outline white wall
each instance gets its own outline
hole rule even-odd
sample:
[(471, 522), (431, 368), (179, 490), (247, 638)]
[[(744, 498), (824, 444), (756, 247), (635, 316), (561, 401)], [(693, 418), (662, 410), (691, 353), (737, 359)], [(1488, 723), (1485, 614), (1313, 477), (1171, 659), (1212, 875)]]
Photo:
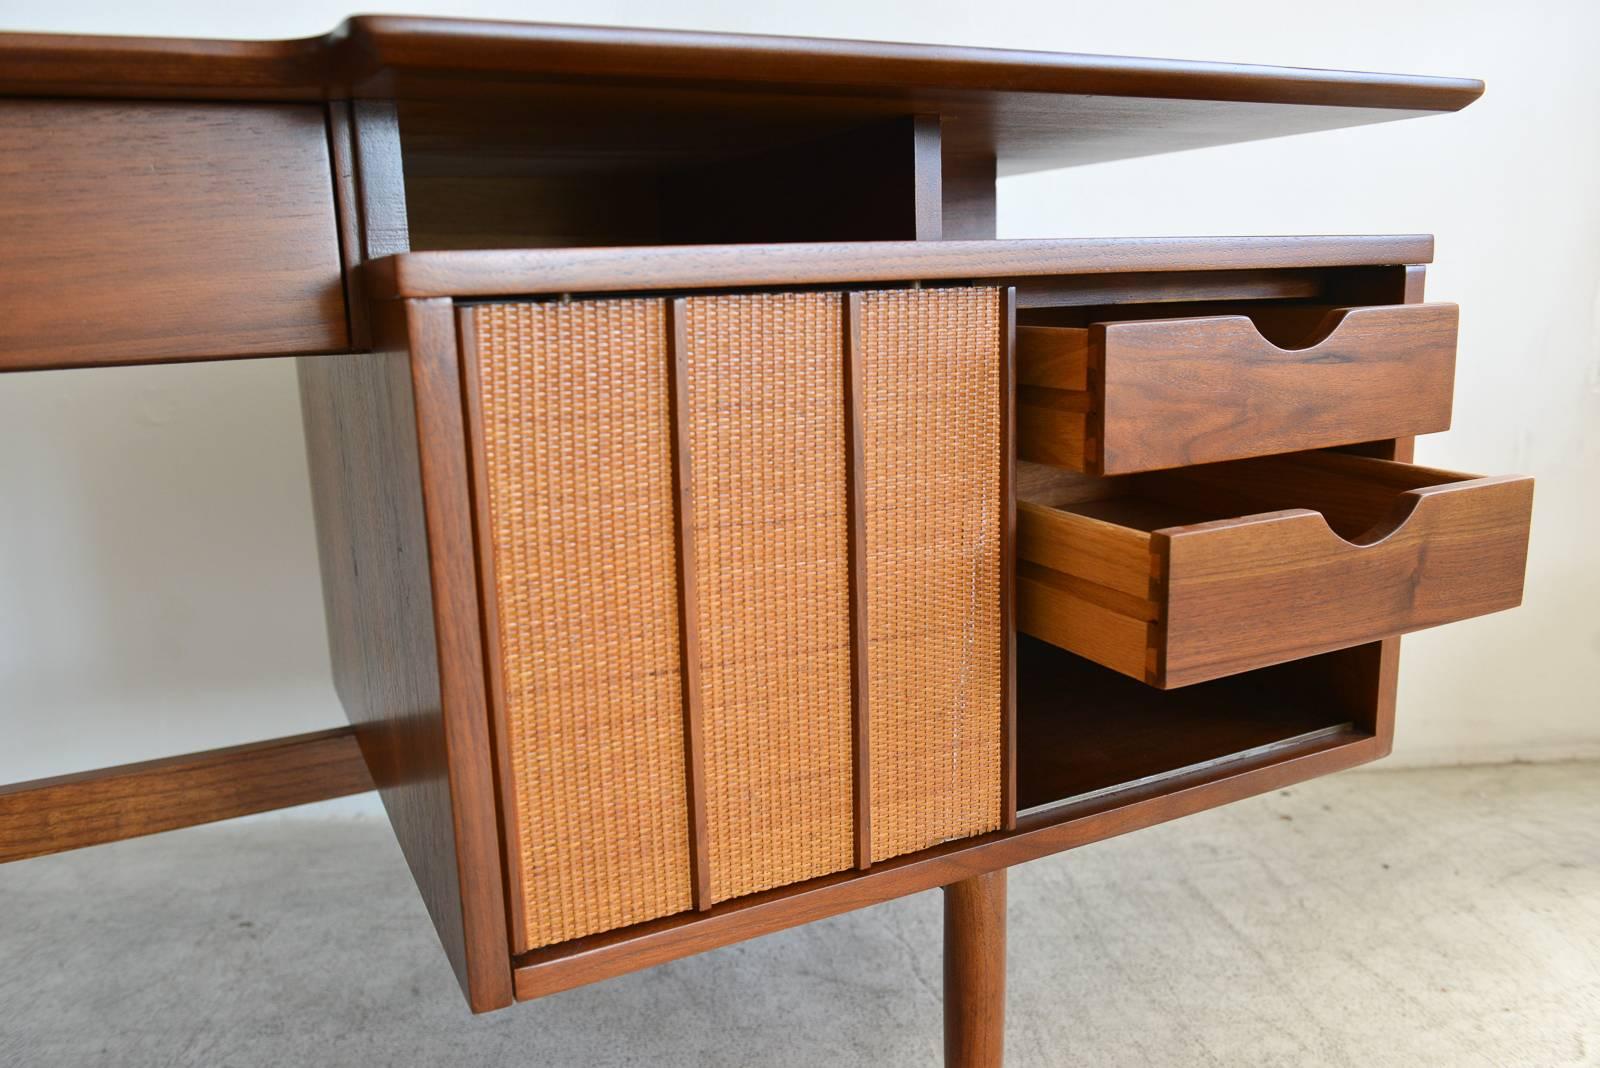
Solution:
[[(1439, 244), (1428, 295), (1464, 306), (1454, 432), (1419, 443), (1421, 462), (1482, 473), (1529, 472), (1540, 478), (1525, 608), (1406, 639), (1396, 764), (1600, 756), (1600, 459), (1600, 67), (1589, 54), (1600, 37), (1600, 3), (1575, 0), (1506, 4), (1497, 0), (1351, 0), (1297, 16), (1282, 0), (1097, 4), (818, 1), (784, 10), (741, 1), (408, 3), (402, 10), (496, 17), (858, 37), (1477, 76), (1489, 82), (1486, 98), (1457, 115), (1019, 177), (1001, 182), (1000, 236), (1435, 232)], [(0, 376), (0, 782), (289, 733), (342, 722), (331, 691), (292, 362), (266, 362)], [(341, 3), (304, 0), (257, 7), (178, 0), (114, 6), (55, 0), (4, 0), (0, 28), (156, 35), (268, 37), (320, 34), (348, 13)]]

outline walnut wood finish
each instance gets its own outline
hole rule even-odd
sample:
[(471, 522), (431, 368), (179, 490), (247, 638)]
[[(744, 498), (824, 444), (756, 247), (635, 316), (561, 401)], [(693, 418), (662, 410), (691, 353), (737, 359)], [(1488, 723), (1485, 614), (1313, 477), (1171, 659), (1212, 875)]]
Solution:
[[(680, 915), (526, 954), (514, 960), (517, 999), (532, 999), (928, 889), (1146, 827), (1376, 759), (1388, 750), (1382, 741), (1362, 731), (1354, 730), (1308, 740), (1266, 755), (1206, 767), (1019, 819), (1017, 829), (959, 841), (875, 864), (869, 871), (850, 871), (720, 904), (706, 912)], [(1019, 697), (1037, 691), (1059, 693), (1050, 677), (1019, 677)]]
[(670, 378), (669, 417), (672, 433), (672, 490), (676, 546), (676, 583), (679, 636), (679, 667), (682, 686), (684, 756), (688, 821), (688, 843), (693, 903), (702, 912), (713, 905), (707, 811), (703, 695), (701, 672), (702, 655), (698, 625), (699, 610), (693, 516), (694, 508), (691, 443), (687, 418), (688, 398), (686, 302), (681, 298), (666, 302), (666, 337)]
[[(273, 43), (13, 34), (0, 43), (0, 92), (37, 95), (309, 100), (346, 97), (519, 97), (557, 123), (570, 118), (613, 143), (635, 142), (643, 149), (682, 141), (716, 115), (715, 133), (724, 142), (737, 141), (739, 125), (778, 126), (825, 121), (837, 128), (911, 114), (946, 115), (946, 142), (958, 156), (995, 156), (1004, 174), (1458, 110), (1483, 93), (1481, 81), (973, 48), (666, 31), (369, 16), (353, 19), (324, 37)], [(648, 124), (627, 116), (649, 113)]]
[[(513, 98), (499, 100), (409, 100), (399, 102), (407, 194), (411, 209), (415, 249), (518, 249), (598, 246), (860, 240), (928, 240), (940, 237), (944, 205), (941, 194), (942, 145), (939, 116), (901, 115), (840, 124), (784, 123), (725, 130), (722, 136), (683, 132), (689, 143), (649, 146), (660, 133), (621, 101), (609, 122), (625, 126), (608, 133), (592, 123), (574, 121), (565, 105), (554, 114)], [(963, 203), (952, 207), (968, 215), (982, 210), (978, 200), (994, 196), (993, 174), (986, 185), (975, 175), (962, 187)]]
[(455, 843), (453, 855), (439, 854), (437, 864), (453, 863), (461, 905), (467, 995), (474, 1012), (509, 1004), (509, 942), (501, 835), (496, 803), (476, 569), (462, 383), (452, 302), (440, 300), (407, 302), (406, 310), (433, 618), (439, 676), (442, 727), (448, 767), (449, 809)]
[(1024, 326), (1019, 336), (1019, 379), (1022, 428), (1018, 453), (1024, 460), (1061, 465), (1093, 474), (1124, 474), (1448, 430), (1450, 422), (1458, 313), (1452, 304), (1401, 304), (1311, 312), (1289, 328), (1309, 326), (1309, 344), (1280, 348), (1246, 315), (1094, 323), (1087, 327)]
[(1016, 311), (1017, 296), (1015, 286), (1002, 290), (999, 323), (999, 386), (1001, 454), (999, 467), (1001, 514), (1001, 549), (1000, 618), (1002, 627), (1000, 676), (1001, 686), (1001, 829), (1012, 830), (1016, 826), (1018, 806), (1017, 755), (1016, 587), (1017, 583), (1016, 527), (1017, 475), (1016, 361), (1017, 334)]
[(1171, 777), (1201, 767), (1239, 761), (1247, 755), (1288, 743), (1299, 745), (1318, 732), (1372, 734), (1374, 695), (1369, 686), (1349, 684), (1364, 677), (1378, 642), (1171, 690), (1160, 690), (1026, 635), (1019, 638), (1020, 670), (1027, 679), (1050, 679), (1052, 690), (1031, 687), (1018, 706), (1018, 733), (1027, 743), (1019, 755), (1019, 805), (1028, 820), (1054, 807), (1079, 802), (1092, 795)]
[[(516, 957), (517, 997), (533, 997), (893, 896), (944, 884), (971, 872), (948, 859), (974, 848), (999, 867), (1113, 832), (1179, 814), (1186, 809), (1144, 807), (1143, 803), (1199, 785), (1228, 784), (1221, 794), (1191, 794), (1188, 800), (1209, 796), (1208, 805), (1253, 791), (1257, 782), (1280, 782), (1371, 759), (1388, 750), (1386, 694), (1392, 708), (1393, 642), (1363, 646), (1338, 655), (1342, 666), (1318, 675), (1318, 686), (1347, 694), (1348, 716), (1319, 736), (1298, 740), (1288, 724), (1285, 747), (1164, 778), (1158, 783), (1137, 783), (1106, 796), (1019, 818), (1017, 832), (1002, 832), (871, 865), (870, 870), (844, 873), (716, 904), (709, 908), (535, 950)], [(1057, 495), (1094, 500), (1128, 487), (1127, 479), (1096, 479), (1059, 472), (1050, 476)], [(1016, 681), (1019, 698), (1071, 688), (1073, 684), (1046, 680), (1034, 667)], [(1247, 723), (1233, 734), (1239, 745), (1251, 745), (1257, 737), (1275, 740), (1266, 726), (1257, 734)], [(1224, 722), (1217, 731), (1196, 734), (1226, 749), (1229, 735)], [(1202, 752), (1207, 760), (1226, 755), (1197, 744), (1191, 751), (1177, 744), (1174, 753)], [(1044, 735), (1021, 736), (1014, 745), (1025, 752)], [(1038, 481), (1037, 476), (1018, 471), (1019, 486)], [(1382, 286), (1376, 286), (1377, 299), (1393, 299)], [(1054, 828), (1074, 827), (1070, 841)], [(1335, 280), (1318, 278), (1315, 285), (1333, 287)], [(1404, 272), (1390, 272), (1384, 277), (1404, 281)], [(1124, 805), (1137, 805), (1131, 817), (1121, 811)], [(1004, 843), (1004, 853), (989, 851)]]
[(555, 249), (547, 250), (426, 251), (386, 257), (368, 266), (372, 294), (379, 298), (430, 297), (470, 298), (551, 294), (897, 282), (946, 279), (1011, 281), (1023, 292), (1024, 279), (1076, 275), (1267, 270), (1425, 263), (1433, 259), (1433, 239), (1425, 235), (1396, 236), (1079, 239), (983, 241), (893, 242)]
[(962, 154), (944, 145), (941, 126), (940, 154), (942, 163), (940, 195), (941, 213), (940, 240), (993, 240), (996, 236), (996, 209), (995, 182), (997, 175), (997, 162), (992, 152), (982, 151)]
[(0, 310), (0, 371), (335, 351), (349, 346), (328, 141), (322, 108), (312, 105), (0, 100)]
[(449, 301), (380, 304), (373, 316), (376, 353), (301, 360), (300, 379), (335, 684), (431, 917), (474, 1012), (509, 1003), (509, 949), (477, 602), (460, 385), (455, 356), (455, 328)]
[[(919, 890), (969, 881), (951, 892), (952, 1062), (998, 1061), (997, 947), (1005, 866), (1372, 759), (1389, 749), (1398, 643), (1394, 638), (1227, 679), (1203, 701), (1152, 690), (1113, 705), (1129, 723), (1085, 723), (1039, 696), (1102, 692), (1075, 657), (1027, 641), (1011, 693), (1027, 706), (1007, 728), (1005, 792), (1000, 831), (628, 928), (509, 957), (503, 833), (494, 802), (495, 754), (485, 691), (480, 559), (475, 560), (461, 376), (451, 306), (454, 298), (939, 280), (1014, 285), (1029, 326), (1078, 326), (1051, 317), (1111, 303), (1286, 299), (1353, 305), (1420, 299), (1420, 267), (1433, 253), (1428, 238), (1197, 239), (971, 243), (994, 235), (994, 179), (1001, 174), (1459, 109), (1483, 91), (1479, 82), (1020, 52), (413, 19), (362, 18), (326, 37), (294, 42), (197, 42), (31, 36), (0, 37), (0, 93), (91, 98), (53, 105), (151, 114), (163, 108), (280, 117), (309, 161), (326, 125), (322, 158), (284, 174), (225, 144), (196, 165), (222, 159), (253, 197), (159, 196), (155, 218), (182, 202), (174, 227), (199, 270), (174, 275), (204, 307), (175, 320), (207, 323), (210, 338), (171, 329), (126, 297), (82, 351), (25, 357), (22, 367), (374, 348), (372, 356), (302, 360), (302, 382), (336, 682), (442, 941), (475, 1011), (569, 987)], [(948, 242), (514, 252), (477, 257), (433, 251), (368, 263), (409, 248), (698, 240), (724, 198), (705, 197), (677, 220), (661, 213), (660, 178), (699, 170), (745, 198), (729, 238), (802, 238), (884, 235)], [(1056, 505), (1144, 489), (1180, 502), (1217, 494), (1198, 477), (1140, 484), (1006, 471), (1010, 483), (1047, 485)], [(763, 201), (817, 145), (831, 146), (807, 173), (813, 202), (793, 219), (762, 219)], [(1326, 698), (1300, 721), (1259, 700), (1316, 684)], [(1142, 588), (1095, 593), (1103, 609), (1149, 599), (1149, 544)], [(1200, 709), (1211, 719), (1147, 744), (1150, 729)], [(1352, 445), (1352, 450), (1409, 459), (1409, 438)], [(826, 201), (847, 166), (864, 196)], [(159, 97), (303, 104), (147, 104)], [(1034, 745), (1067, 762), (1039, 775)], [(1053, 806), (1016, 816), (1017, 793)], [(83, 244), (76, 263), (106, 262), (104, 249)], [(1110, 535), (1093, 551), (1115, 560), (1120, 539)], [(107, 290), (104, 279), (56, 274), (71, 282)], [(112, 145), (92, 165), (113, 165), (125, 154)], [(24, 190), (36, 205), (52, 191), (35, 182)], [(1360, 494), (1330, 510), (1362, 514)], [(1098, 773), (1103, 791), (1073, 799)], [(1239, 754), (1260, 737), (1276, 746)]]
[(351, 727), (331, 730), (9, 785), (0, 786), (0, 863), (29, 858), (364, 792), (373, 785)]
[(1019, 507), (1019, 554), (1023, 560), (1018, 628), (1158, 687), (1175, 687), (1512, 607), (1521, 602), (1533, 480), (1519, 477), (1477, 478), (1351, 455), (1310, 453), (1289, 457), (1239, 461), (1141, 477), (1132, 495), (1056, 508), (1025, 501)]
[(946, 1068), (1001, 1068), (1003, 1061), (1005, 1014), (1006, 924), (1007, 874), (1001, 869), (950, 884), (944, 888), (944, 1015)]
[(872, 863), (871, 740), (867, 581), (866, 476), (864, 454), (864, 374), (862, 354), (862, 293), (847, 293), (841, 302), (844, 369), (842, 379), (844, 393), (848, 529), (852, 711), (852, 752), (854, 827), (853, 857), (856, 868), (866, 870)]
[[(476, 1013), (510, 1004), (507, 896), (495, 795), (468, 479), (465, 423), (452, 303), (441, 301), (375, 303), (358, 318), (375, 352), (297, 361), (334, 681), (404, 854), (470, 1006)], [(337, 188), (346, 239), (359, 242), (360, 259), (405, 251), (408, 237), (394, 108), (384, 102), (359, 102), (333, 117), (334, 156), (341, 161)]]

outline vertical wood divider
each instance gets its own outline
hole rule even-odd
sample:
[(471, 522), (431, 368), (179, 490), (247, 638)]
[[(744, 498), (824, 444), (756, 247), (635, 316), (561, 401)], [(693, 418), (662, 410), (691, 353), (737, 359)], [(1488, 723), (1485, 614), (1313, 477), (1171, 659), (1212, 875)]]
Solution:
[(706, 911), (713, 905), (711, 894), (703, 731), (703, 709), (699, 646), (693, 506), (692, 459), (687, 415), (688, 389), (685, 355), (687, 346), (685, 298), (668, 299), (665, 309), (669, 388), (669, 414), (673, 452), (672, 475), (676, 524), (677, 596), (687, 792), (689, 848), (694, 908)]
[(868, 688), (868, 654), (863, 387), (860, 335), (863, 295), (859, 292), (848, 292), (842, 301), (843, 381), (845, 421), (851, 662), (855, 856), (856, 869), (865, 870), (871, 867), (870, 742)]
[(475, 1013), (510, 1004), (513, 998), (502, 851), (503, 837), (496, 795), (472, 505), (470, 498), (467, 439), (454, 305), (448, 297), (406, 301), (405, 310), (424, 521), (426, 533), (445, 750), (455, 838), (454, 849), (466, 953), (465, 968), (469, 1001)]
[(456, 307), (455, 312), (467, 446), (467, 468), (470, 481), (484, 655), (484, 669), (491, 724), (490, 740), (494, 761), (496, 795), (501, 826), (501, 848), (506, 897), (513, 952), (526, 952), (528, 910), (523, 881), (519, 876), (521, 829), (514, 797), (509, 712), (504, 683), (498, 591), (495, 570), (485, 426), (476, 324), (470, 307)]
[(1015, 386), (1014, 355), (1016, 344), (1016, 287), (1003, 287), (1000, 294), (1000, 359), (999, 363), (1000, 443), (1001, 572), (1000, 576), (1001, 660), (1000, 700), (1002, 720), (1001, 731), (1001, 828), (1010, 831), (1017, 827), (1016, 759), (1016, 657), (1015, 616), (1016, 552)]

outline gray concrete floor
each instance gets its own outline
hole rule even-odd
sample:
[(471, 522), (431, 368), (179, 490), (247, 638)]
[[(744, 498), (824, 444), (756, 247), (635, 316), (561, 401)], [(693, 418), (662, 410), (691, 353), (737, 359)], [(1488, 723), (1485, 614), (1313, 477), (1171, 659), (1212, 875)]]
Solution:
[[(1012, 870), (1008, 1065), (1046, 1065), (1600, 1065), (1600, 765), (1568, 765), (1346, 774)], [(225, 824), (0, 867), (0, 1066), (574, 1065), (937, 1065), (940, 1055), (940, 910), (936, 891), (478, 1018), (468, 1016), (387, 827), (375, 821), (304, 818)]]

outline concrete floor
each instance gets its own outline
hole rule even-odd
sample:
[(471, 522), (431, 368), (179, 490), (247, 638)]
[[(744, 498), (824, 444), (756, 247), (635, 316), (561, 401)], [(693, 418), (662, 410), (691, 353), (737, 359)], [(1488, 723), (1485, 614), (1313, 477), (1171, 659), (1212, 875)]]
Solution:
[[(1600, 764), (1346, 774), (1014, 869), (1011, 878), (1008, 1065), (1319, 1065), (1600, 1065)], [(549, 1065), (937, 1065), (940, 1055), (940, 910), (936, 891), (474, 1019), (467, 1014), (388, 829), (377, 821), (319, 819), (307, 817), (220, 825), (0, 867), (0, 1066), (47, 1066)]]

